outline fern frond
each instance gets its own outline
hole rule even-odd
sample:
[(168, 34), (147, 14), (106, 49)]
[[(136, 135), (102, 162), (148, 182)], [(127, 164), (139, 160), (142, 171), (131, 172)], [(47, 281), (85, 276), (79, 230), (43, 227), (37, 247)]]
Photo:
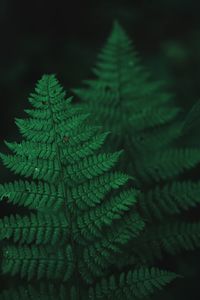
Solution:
[(125, 174), (118, 172), (114, 172), (116, 173), (109, 173), (102, 175), (97, 178), (92, 179), (86, 182), (75, 187), (72, 187), (69, 193), (71, 201), (69, 200), (68, 202), (71, 210), (72, 208), (73, 210), (73, 203), (75, 202), (77, 206), (80, 210), (84, 210), (87, 211), (89, 207), (90, 208), (95, 207), (107, 193), (113, 189), (118, 189), (119, 187), (124, 185), (131, 177)]
[(58, 161), (56, 158), (54, 161), (50, 160), (46, 160), (29, 158), (22, 158), (21, 156), (15, 155), (5, 155), (1, 153), (0, 152), (0, 157), (3, 161), (4, 165), (16, 174), (22, 175), (26, 177), (27, 178), (31, 176), (34, 179), (42, 179), (52, 183), (56, 181), (59, 175), (59, 166)]
[(21, 244), (30, 244), (34, 242), (36, 245), (47, 244), (54, 245), (60, 241), (63, 243), (65, 243), (69, 237), (69, 225), (64, 214), (57, 215), (39, 214), (35, 215), (34, 213), (29, 216), (22, 217), (18, 215), (12, 215), (8, 218), (7, 216), (0, 220), (0, 240), (4, 239), (8, 239), (12, 238), (14, 242), (18, 242)]
[(104, 142), (109, 133), (102, 133), (104, 134), (99, 134), (93, 137), (92, 137), (90, 141), (83, 144), (78, 147), (77, 146), (71, 147), (67, 147), (69, 148), (64, 151), (63, 152), (63, 157), (72, 163), (78, 161), (87, 156), (94, 154), (94, 152), (100, 148)]
[[(117, 196), (112, 198), (101, 205), (85, 213), (77, 218), (77, 226), (76, 230), (78, 231), (77, 233), (89, 240), (93, 237), (98, 236), (104, 234), (102, 231), (102, 227), (106, 225), (111, 225), (112, 222), (117, 219), (120, 219), (124, 213), (130, 209), (136, 202), (136, 197), (137, 193), (134, 189), (122, 192)], [(75, 237), (77, 232), (74, 232)]]
[[(155, 153), (160, 153), (167, 148), (169, 148), (173, 147), (177, 136), (181, 133), (182, 126), (182, 122), (177, 121), (176, 123), (170, 124), (170, 122), (167, 126), (163, 125), (158, 128), (153, 128), (149, 130), (139, 132), (139, 130), (135, 135), (130, 137), (130, 144), (134, 145), (134, 148), (137, 154), (140, 153), (140, 159), (142, 160), (137, 167), (137, 163), (135, 163), (135, 165), (137, 169), (141, 169), (145, 168), (145, 166), (143, 160), (144, 159), (148, 157), (151, 158), (155, 156)], [(128, 141), (128, 136), (127, 139)]]
[(152, 127), (161, 126), (161, 125), (171, 121), (171, 119), (174, 119), (180, 111), (180, 109), (178, 108), (174, 108), (159, 107), (156, 109), (151, 107), (149, 108), (144, 108), (142, 111), (136, 112), (130, 117), (130, 122), (132, 127), (135, 132), (140, 131), (141, 131), (152, 128)]
[(147, 217), (152, 220), (157, 219), (161, 221), (168, 215), (179, 214), (182, 210), (186, 210), (190, 208), (190, 207), (194, 207), (200, 203), (199, 195), (200, 191), (200, 182), (184, 181), (175, 181), (165, 184), (163, 187), (155, 186), (155, 188), (149, 190), (145, 193), (140, 193), (138, 203), (141, 214), (146, 218)]
[(107, 154), (105, 153), (93, 156), (88, 157), (90, 158), (85, 158), (80, 162), (77, 164), (75, 163), (70, 165), (66, 168), (65, 173), (65, 180), (69, 180), (76, 181), (79, 179), (80, 181), (86, 179), (90, 179), (94, 177), (102, 174), (106, 171), (113, 167), (118, 160), (120, 155), (123, 151), (118, 151), (118, 152), (111, 154)]
[[(69, 299), (75, 300), (77, 295), (75, 289), (74, 291), (74, 286), (72, 286), (68, 288), (63, 284), (48, 284), (43, 282), (38, 285), (33, 284), (35, 285), (28, 284), (25, 286), (19, 286), (15, 288), (11, 288), (4, 291), (0, 293), (0, 300), (53, 300), (65, 300), (71, 298)], [(87, 297), (82, 299), (87, 300)]]
[[(17, 174), (33, 178), (32, 182), (20, 180), (0, 185), (0, 199), (8, 198), (8, 202), (31, 210), (23, 216), (17, 214), (4, 217), (0, 221), (0, 237), (3, 246), (1, 268), (2, 275), (18, 276), (25, 280), (37, 282), (41, 280), (62, 281), (71, 287), (70, 294), (71, 300), (78, 297), (79, 289), (86, 290), (87, 283), (93, 284), (97, 278), (109, 275), (109, 267), (114, 265), (115, 255), (122, 253), (122, 249), (133, 239), (137, 239), (144, 227), (144, 222), (137, 212), (136, 204), (139, 192), (133, 188), (124, 189), (125, 184), (133, 177), (111, 170), (116, 164), (123, 150), (112, 153), (99, 152), (109, 132), (101, 133), (99, 127), (92, 127), (87, 124), (88, 114), (83, 113), (81, 109), (73, 109), (71, 98), (64, 100), (65, 93), (59, 84), (54, 75), (44, 75), (37, 85), (35, 93), (31, 95), (30, 102), (36, 109), (36, 113), (32, 114), (28, 111), (31, 118), (24, 120), (15, 119), (17, 124), (25, 140), (20, 143), (5, 142), (8, 148), (15, 153), (11, 155), (0, 154), (4, 164)], [(101, 255), (97, 258), (99, 251)]]
[(131, 240), (135, 238), (140, 234), (144, 227), (144, 223), (140, 216), (136, 213), (133, 213), (132, 215), (124, 217), (119, 226), (116, 225), (115, 233), (105, 229), (103, 237), (100, 237), (96, 243), (90, 246), (85, 246), (83, 254), (83, 258), (80, 263), (81, 274), (86, 278), (88, 283), (92, 282), (91, 278), (95, 276), (97, 277), (105, 274), (105, 270), (109, 270), (109, 266), (114, 263), (112, 260), (115, 255), (119, 253), (123, 256), (123, 246), (127, 244)]
[[(178, 214), (199, 203), (198, 196), (199, 183), (177, 181), (179, 176), (183, 176), (185, 172), (190, 170), (198, 165), (200, 160), (199, 149), (179, 144), (179, 140), (194, 126), (193, 120), (197, 123), (199, 103), (197, 105), (197, 113), (194, 108), (184, 122), (177, 118), (181, 110), (173, 101), (173, 96), (163, 91), (161, 82), (152, 82), (150, 75), (143, 67), (132, 43), (128, 36), (119, 24), (115, 24), (111, 33), (104, 47), (98, 57), (96, 65), (93, 69), (94, 79), (83, 81), (84, 87), (73, 90), (82, 102), (81, 106), (86, 108), (95, 116), (99, 124), (104, 124), (105, 128), (112, 131), (110, 142), (106, 149), (118, 151), (122, 144), (126, 151), (126, 155), (121, 159), (121, 164), (136, 180), (142, 191), (137, 202), (140, 211), (147, 222), (146, 228), (137, 239), (130, 242), (132, 257), (125, 254), (125, 258), (121, 258), (119, 264), (127, 266), (129, 262), (150, 264), (156, 258), (161, 258), (164, 249), (169, 253), (173, 254), (184, 248), (189, 250), (199, 245), (198, 225), (192, 229), (189, 225), (174, 225), (172, 216), (167, 220), (167, 215)], [(99, 257), (93, 243), (87, 251), (87, 259), (83, 260), (81, 267), (82, 274), (92, 282), (93, 273), (99, 276), (103, 276), (103, 270), (92, 258), (89, 262), (90, 255)], [(108, 299), (101, 291), (107, 288), (101, 286), (98, 291), (101, 299)], [(106, 259), (112, 259), (107, 248), (105, 252), (100, 248)], [(92, 229), (98, 239), (102, 239), (96, 227)], [(151, 226), (155, 218), (157, 226), (154, 232)], [(127, 293), (127, 299), (132, 299), (135, 295), (131, 295)], [(120, 295), (120, 299), (125, 298), (125, 293)], [(99, 254), (102, 265), (104, 261)], [(92, 297), (96, 296), (93, 290)], [(128, 254), (128, 250), (129, 244), (126, 244)], [(119, 225), (122, 218), (119, 218)]]
[(17, 142), (12, 143), (5, 141), (4, 141), (7, 147), (19, 156), (23, 157), (32, 158), (37, 158), (54, 160), (56, 157), (56, 146), (53, 144), (49, 144), (47, 147), (47, 144), (43, 143), (36, 143), (38, 144), (28, 141), (22, 141), (21, 143), (17, 143)]
[(154, 268), (149, 269), (147, 268), (141, 268), (134, 271), (130, 271), (127, 273), (121, 273), (119, 278), (116, 279), (114, 275), (113, 275), (108, 278), (104, 278), (98, 283), (93, 287), (89, 288), (89, 299), (93, 300), (100, 299), (120, 299), (118, 300), (125, 299), (141, 298), (153, 294), (157, 289), (159, 290), (163, 288), (163, 286), (167, 284), (177, 277), (180, 277), (176, 274), (171, 272), (161, 270)]
[(0, 197), (1, 201), (4, 197), (8, 197), (8, 202), (26, 207), (40, 211), (47, 211), (49, 208), (53, 211), (59, 209), (62, 205), (64, 201), (64, 197), (61, 183), (57, 185), (49, 184), (45, 182), (40, 181), (36, 182), (32, 181), (31, 182), (19, 180), (13, 182), (2, 184), (0, 186)]
[(162, 245), (165, 251), (166, 251), (171, 254), (175, 254), (178, 253), (183, 250), (193, 250), (200, 246), (200, 223), (192, 223), (180, 222), (176, 222), (176, 223), (172, 225), (170, 224), (164, 228), (160, 228), (159, 232), (163, 231), (162, 236)]
[[(86, 125), (82, 125), (82, 131), (78, 128), (72, 132), (75, 133), (69, 137), (67, 140), (68, 145), (69, 143), (69, 147), (79, 146), (80, 143), (88, 141), (97, 133), (98, 133), (101, 128), (101, 126), (92, 126), (92, 127), (85, 124)], [(65, 139), (64, 142), (65, 144)]]
[(198, 124), (199, 120), (200, 103), (200, 100), (196, 101), (186, 116), (183, 123), (182, 134), (183, 135), (185, 135), (189, 133), (191, 129), (192, 129)]
[(27, 246), (7, 246), (3, 248), (2, 269), (2, 274), (10, 274), (13, 276), (19, 274), (21, 278), (27, 277), (29, 281), (33, 278), (39, 280), (43, 278), (52, 279), (60, 279), (63, 281), (67, 281), (72, 275), (74, 268), (74, 257), (71, 245), (66, 246), (66, 249), (62, 250), (54, 249), (54, 250), (50, 247), (43, 247), (34, 245), (29, 247)]
[(164, 252), (174, 255), (179, 253), (184, 250), (193, 250), (200, 247), (200, 222), (195, 222), (191, 223), (180, 221), (171, 221), (171, 223), (164, 224), (157, 226), (153, 225), (149, 226), (148, 230), (144, 230), (141, 234), (137, 241), (137, 244), (133, 241), (130, 248), (132, 252), (131, 257), (136, 257), (140, 263), (153, 263), (157, 259), (162, 259)]
[[(112, 131), (112, 137), (117, 147), (122, 144), (128, 145), (124, 137), (124, 131), (128, 134), (130, 140), (136, 131), (142, 131), (153, 127), (157, 128), (161, 125), (165, 125), (174, 119), (180, 113), (180, 108), (171, 105), (173, 97), (169, 93), (163, 92), (162, 83), (158, 81), (152, 81), (150, 74), (142, 65), (139, 57), (131, 40), (121, 26), (113, 26), (112, 31), (105, 44), (98, 56), (96, 65), (93, 69), (93, 73), (97, 78), (83, 81), (85, 87), (73, 89), (73, 91), (82, 101), (82, 106), (85, 107), (95, 115), (100, 124), (104, 124), (105, 128)], [(180, 135), (180, 132), (176, 132), (176, 137)], [(132, 157), (135, 161), (134, 153)]]
[(145, 169), (141, 170), (141, 175), (143, 180), (148, 181), (153, 181), (158, 182), (161, 180), (166, 180), (176, 176), (185, 171), (191, 168), (196, 166), (200, 161), (200, 153), (199, 149), (182, 148), (178, 149), (170, 149), (159, 153), (152, 158), (152, 160), (145, 160)]

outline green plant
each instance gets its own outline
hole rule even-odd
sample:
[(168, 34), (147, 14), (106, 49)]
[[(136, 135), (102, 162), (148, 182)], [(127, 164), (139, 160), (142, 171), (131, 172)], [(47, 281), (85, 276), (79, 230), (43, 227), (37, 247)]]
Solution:
[[(118, 171), (110, 171), (115, 165), (122, 151), (111, 153), (104, 153), (100, 152), (101, 147), (109, 132), (101, 133), (99, 126), (92, 126), (87, 123), (88, 114), (83, 112), (81, 107), (71, 105), (71, 98), (65, 99), (65, 93), (54, 75), (44, 75), (37, 85), (29, 100), (34, 109), (25, 109), (30, 118), (24, 119), (16, 119), (16, 123), (24, 139), (22, 142), (5, 142), (13, 154), (0, 154), (3, 164), (17, 174), (33, 180), (20, 180), (0, 185), (0, 200), (7, 198), (10, 203), (26, 209), (23, 214), (9, 215), (0, 220), (1, 260), (1, 270), (2, 276), (14, 276), (17, 286), (1, 293), (0, 299), (4, 300), (9, 299), (72, 299), (136, 299), (150, 294), (178, 276), (174, 273), (144, 266), (137, 261), (129, 267), (129, 272), (120, 267), (115, 261), (123, 260), (125, 246), (131, 241), (136, 241), (142, 232), (145, 225), (136, 208), (139, 191), (129, 185), (131, 177)], [(21, 283), (20, 279), (31, 283), (28, 287), (17, 287)]]
[(121, 26), (115, 21), (111, 34), (99, 55), (93, 72), (96, 77), (92, 79), (83, 81), (84, 87), (73, 89), (74, 93), (80, 98), (82, 107), (96, 116), (96, 120), (110, 130), (112, 136), (106, 145), (106, 149), (113, 150), (124, 148), (125, 152), (120, 166), (135, 178), (137, 185), (141, 190), (137, 204), (138, 211), (145, 220), (147, 225), (137, 241), (127, 248), (124, 264), (134, 262), (139, 252), (139, 260), (148, 265), (162, 257), (164, 251), (173, 254), (185, 249), (193, 249), (200, 245), (199, 222), (190, 224), (190, 222), (181, 219), (181, 213), (199, 204), (200, 181), (193, 181), (185, 178), (186, 172), (197, 166), (200, 161), (200, 151), (198, 147), (188, 146), (184, 139), (187, 131), (198, 114), (192, 111), (184, 121), (180, 114), (181, 110), (174, 102), (172, 95), (163, 91), (162, 83), (154, 81), (142, 65), (135, 49), (130, 39)]

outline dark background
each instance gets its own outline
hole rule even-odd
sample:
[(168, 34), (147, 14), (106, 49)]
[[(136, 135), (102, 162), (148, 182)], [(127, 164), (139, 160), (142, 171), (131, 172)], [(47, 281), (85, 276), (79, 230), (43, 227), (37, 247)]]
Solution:
[(4, 107), (1, 117), (2, 139), (6, 138), (16, 130), (12, 120), (21, 113), (27, 104), (27, 96), (33, 90), (35, 82), (45, 73), (56, 73), (62, 84), (68, 89), (79, 85), (82, 79), (87, 78), (95, 61), (96, 55), (103, 45), (111, 29), (113, 20), (117, 18), (133, 40), (145, 64), (149, 67), (155, 78), (162, 78), (167, 80), (169, 88), (175, 93), (178, 102), (187, 109), (200, 97), (199, 75), (200, 71), (200, 28), (199, 13), (200, 5), (199, 1), (189, 0), (172, 0), (164, 1), (156, 0), (120, 1), (112, 0), (90, 1), (59, 1), (52, 3), (45, 1), (24, 1), (0, 0), (0, 31), (1, 35), (0, 58), (0, 95), (1, 103)]
[[(1, 112), (0, 119), (1, 141), (0, 151), (8, 151), (3, 142), (4, 140), (15, 141), (19, 136), (18, 130), (14, 123), (14, 117), (25, 117), (24, 109), (30, 107), (27, 98), (32, 91), (37, 80), (45, 73), (56, 73), (62, 84), (68, 89), (80, 85), (81, 80), (87, 78), (90, 74), (90, 69), (94, 64), (97, 52), (101, 49), (111, 29), (113, 20), (117, 18), (133, 40), (144, 62), (149, 68), (156, 79), (165, 79), (170, 90), (175, 93), (176, 101), (187, 111), (192, 104), (200, 98), (200, 20), (199, 14), (200, 8), (200, 1), (190, 0), (171, 0), (163, 1), (159, 0), (123, 1), (110, 0), (92, 1), (57, 1), (52, 3), (45, 1), (24, 1), (0, 0), (0, 35), (1, 39), (0, 52), (0, 94)], [(198, 250), (191, 253), (186, 253), (183, 257), (178, 270), (189, 277), (171, 285), (171, 290), (161, 299), (200, 299), (199, 279), (200, 271), (198, 266), (200, 262)], [(1, 165), (1, 183), (12, 178), (12, 174)], [(1, 215), (5, 207), (1, 206)]]

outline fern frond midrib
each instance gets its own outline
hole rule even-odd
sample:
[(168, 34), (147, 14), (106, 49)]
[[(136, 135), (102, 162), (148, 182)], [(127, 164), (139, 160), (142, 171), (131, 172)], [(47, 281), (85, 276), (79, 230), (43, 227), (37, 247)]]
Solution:
[[(64, 198), (64, 200), (63, 204), (65, 213), (66, 213), (67, 219), (69, 223), (69, 232), (72, 232), (72, 228), (73, 222), (72, 217), (68, 211), (67, 204), (66, 202), (68, 198), (67, 193), (66, 185), (64, 183), (64, 171), (62, 167), (61, 160), (62, 155), (61, 155), (59, 147), (58, 148), (57, 135), (55, 125), (53, 121), (53, 112), (52, 110), (50, 100), (49, 103), (49, 107), (51, 115), (52, 123), (54, 129), (55, 141), (57, 151), (56, 151), (58, 156), (58, 160), (60, 171), (60, 181), (62, 186)], [(77, 252), (74, 239), (73, 238), (71, 234), (70, 238), (72, 247), (72, 250), (74, 254), (75, 259), (74, 278), (74, 283), (76, 284), (76, 288), (78, 293), (78, 299), (81, 299), (80, 295), (80, 291), (79, 287), (80, 287), (78, 271)], [(49, 83), (47, 86), (48, 95), (48, 99), (50, 99), (51, 98), (49, 88)]]

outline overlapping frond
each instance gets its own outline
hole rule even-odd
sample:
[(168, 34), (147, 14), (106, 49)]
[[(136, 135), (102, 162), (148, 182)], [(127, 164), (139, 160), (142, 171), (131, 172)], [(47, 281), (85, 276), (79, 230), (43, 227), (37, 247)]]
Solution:
[(54, 245), (60, 243), (65, 244), (70, 235), (69, 230), (69, 225), (67, 221), (66, 216), (63, 214), (35, 214), (32, 213), (30, 216), (25, 216), (23, 217), (19, 215), (12, 215), (8, 217), (6, 216), (0, 220), (0, 240), (5, 239), (12, 239), (15, 243), (18, 242), (21, 244), (29, 244), (33, 243), (37, 245), (47, 244)]
[(84, 250), (82, 259), (80, 262), (80, 267), (81, 273), (84, 277), (88, 283), (92, 283), (92, 279), (94, 275), (97, 277), (102, 276), (106, 273), (102, 271), (109, 266), (115, 265), (117, 263), (113, 260), (115, 259), (115, 255), (120, 253), (123, 256), (122, 246), (126, 245), (129, 241), (135, 238), (140, 235), (141, 231), (144, 227), (144, 223), (140, 217), (137, 213), (133, 213), (130, 215), (125, 217), (116, 227), (115, 232), (105, 231), (103, 236), (99, 238), (97, 242), (89, 246), (86, 245)]
[(200, 182), (194, 182), (187, 180), (189, 181), (173, 181), (164, 185), (163, 187), (157, 186), (149, 190), (145, 193), (140, 193), (138, 202), (139, 208), (143, 216), (144, 216), (153, 221), (155, 219), (161, 221), (169, 215), (178, 214), (182, 211), (196, 206), (200, 203), (200, 196), (199, 198), (200, 190)]
[[(83, 81), (84, 87), (72, 89), (81, 101), (81, 106), (94, 114), (99, 124), (103, 124), (107, 130), (111, 130), (110, 143), (106, 145), (106, 149), (119, 150), (121, 146), (127, 149), (121, 163), (122, 168), (134, 177), (141, 192), (138, 196), (137, 207), (147, 223), (145, 229), (137, 239), (127, 244), (127, 252), (122, 259), (117, 262), (118, 267), (122, 266), (151, 263), (156, 259), (162, 258), (162, 252), (166, 251), (172, 255), (184, 249), (190, 250), (200, 246), (199, 241), (198, 224), (174, 223), (173, 215), (179, 214), (183, 211), (195, 206), (199, 203), (199, 183), (183, 180), (185, 173), (198, 166), (200, 159), (198, 141), (194, 142), (191, 135), (193, 143), (187, 144), (183, 139), (198, 121), (199, 107), (199, 101), (193, 108), (184, 121), (179, 117), (181, 110), (173, 100), (173, 96), (169, 93), (163, 91), (162, 82), (152, 81), (150, 74), (143, 67), (133, 44), (127, 34), (119, 24), (115, 22), (112, 31), (99, 55), (95, 66), (92, 70), (94, 75), (93, 79)], [(85, 267), (84, 258), (81, 267), (84, 274), (90, 278), (91, 272), (102, 273), (98, 264), (91, 260), (90, 266)], [(102, 285), (96, 293), (92, 289), (91, 296), (99, 294), (99, 299), (106, 299), (107, 295), (102, 293)], [(86, 250), (88, 262), (90, 255), (98, 256), (96, 248), (90, 248), (90, 252)], [(105, 259), (109, 257), (109, 252), (106, 248)], [(133, 295), (128, 293), (127, 299), (132, 299)], [(121, 299), (125, 297), (125, 293), (120, 295)], [(154, 231), (154, 221), (156, 226)], [(107, 284), (103, 289), (107, 289)], [(113, 287), (112, 291), (117, 289)]]
[[(63, 300), (70, 299), (75, 300), (77, 296), (77, 292), (74, 286), (72, 286), (68, 288), (63, 284), (47, 284), (43, 282), (37, 285), (35, 284), (33, 285), (29, 284), (22, 286), (17, 286), (16, 288), (12, 287), (11, 289), (7, 289), (0, 293), (0, 300), (54, 300)], [(87, 300), (86, 296), (82, 299)]]
[(171, 148), (159, 152), (154, 155), (151, 160), (148, 157), (144, 158), (143, 165), (143, 169), (140, 169), (141, 173), (142, 174), (138, 174), (144, 182), (152, 181), (154, 182), (158, 182), (162, 180), (167, 180), (181, 174), (185, 171), (190, 169), (196, 166), (200, 163), (200, 149), (182, 148)]
[[(116, 265), (115, 257), (123, 254), (123, 250), (130, 241), (138, 239), (146, 225), (137, 210), (139, 191), (132, 187), (124, 187), (132, 177), (120, 172), (111, 170), (116, 164), (122, 154), (121, 150), (111, 153), (101, 152), (101, 147), (109, 133), (100, 133), (100, 128), (91, 126), (87, 123), (88, 115), (77, 106), (73, 109), (71, 98), (65, 99), (65, 94), (54, 75), (44, 75), (37, 85), (36, 90), (29, 100), (35, 109), (35, 113), (27, 112), (32, 117), (25, 120), (15, 120), (25, 140), (19, 143), (4, 142), (13, 154), (1, 154), (1, 158), (4, 164), (17, 174), (29, 178), (29, 180), (22, 180), (6, 183), (0, 185), (0, 200), (7, 198), (7, 201), (31, 211), (25, 215), (13, 214), (3, 217), (0, 221), (0, 237), (2, 244), (1, 274), (17, 276), (24, 280), (37, 282), (43, 279), (52, 281), (63, 282), (70, 285), (70, 300), (78, 299), (77, 289), (82, 289), (86, 299), (86, 286), (93, 285), (96, 280), (110, 275), (110, 268)], [(15, 295), (20, 296), (21, 290)]]
[(54, 249), (48, 246), (44, 247), (33, 245), (29, 246), (7, 246), (3, 248), (2, 273), (5, 274), (10, 274), (13, 276), (19, 274), (21, 278), (27, 278), (29, 281), (34, 278), (38, 280), (43, 279), (60, 279), (63, 281), (67, 281), (71, 277), (74, 270), (75, 264), (75, 259), (71, 244), (67, 245), (62, 249)]
[(141, 268), (136, 270), (125, 273), (124, 272), (120, 274), (119, 278), (117, 278), (113, 275), (108, 278), (104, 278), (98, 283), (93, 287), (89, 289), (89, 299), (93, 300), (94, 299), (106, 299), (104, 300), (111, 299), (139, 299), (146, 296), (150, 295), (157, 289), (162, 289), (162, 287), (178, 276), (173, 273), (167, 271), (163, 271), (155, 268)]
[(21, 286), (15, 288), (7, 289), (0, 293), (0, 300), (52, 300), (56, 300), (54, 299), (61, 300), (66, 300), (69, 295), (64, 287), (64, 285), (60, 285), (58, 290), (58, 287), (52, 284), (47, 285), (43, 283), (37, 288), (36, 287), (31, 285)]
[(91, 179), (84, 183), (71, 188), (69, 191), (70, 199), (68, 202), (70, 209), (73, 209), (73, 203), (76, 203), (76, 205), (80, 210), (84, 210), (87, 211), (88, 208), (94, 207), (101, 202), (101, 199), (109, 192), (113, 189), (116, 189), (125, 184), (126, 184), (129, 179), (131, 179), (131, 176), (118, 172), (113, 173), (109, 172), (102, 175), (97, 178)]
[[(112, 31), (105, 44), (98, 56), (96, 66), (92, 69), (97, 78), (83, 81), (85, 87), (73, 89), (75, 93), (82, 101), (82, 106), (87, 106), (87, 111), (94, 113), (100, 124), (104, 124), (105, 128), (112, 131), (112, 139), (117, 143), (116, 147), (122, 144), (127, 145), (125, 138), (125, 131), (134, 148), (137, 142), (134, 138), (146, 130), (159, 128), (160, 126), (169, 124), (180, 113), (180, 108), (176, 107), (172, 103), (172, 97), (169, 93), (163, 92), (162, 83), (151, 79), (151, 76), (143, 66), (132, 42), (121, 26), (115, 21)], [(137, 158), (133, 150), (131, 158), (133, 161)], [(176, 137), (180, 135), (180, 132), (176, 131)]]
[(162, 259), (165, 253), (173, 255), (177, 254), (185, 250), (193, 250), (198, 247), (200, 247), (200, 222), (193, 222), (193, 223), (182, 221), (172, 221), (169, 223), (163, 224), (159, 226), (155, 225), (150, 225), (148, 229), (144, 230), (142, 234), (139, 237), (136, 244), (133, 240), (128, 250), (129, 256), (127, 259), (129, 262), (138, 260), (137, 261), (141, 263), (146, 263), (151, 265), (153, 263), (158, 259)]

